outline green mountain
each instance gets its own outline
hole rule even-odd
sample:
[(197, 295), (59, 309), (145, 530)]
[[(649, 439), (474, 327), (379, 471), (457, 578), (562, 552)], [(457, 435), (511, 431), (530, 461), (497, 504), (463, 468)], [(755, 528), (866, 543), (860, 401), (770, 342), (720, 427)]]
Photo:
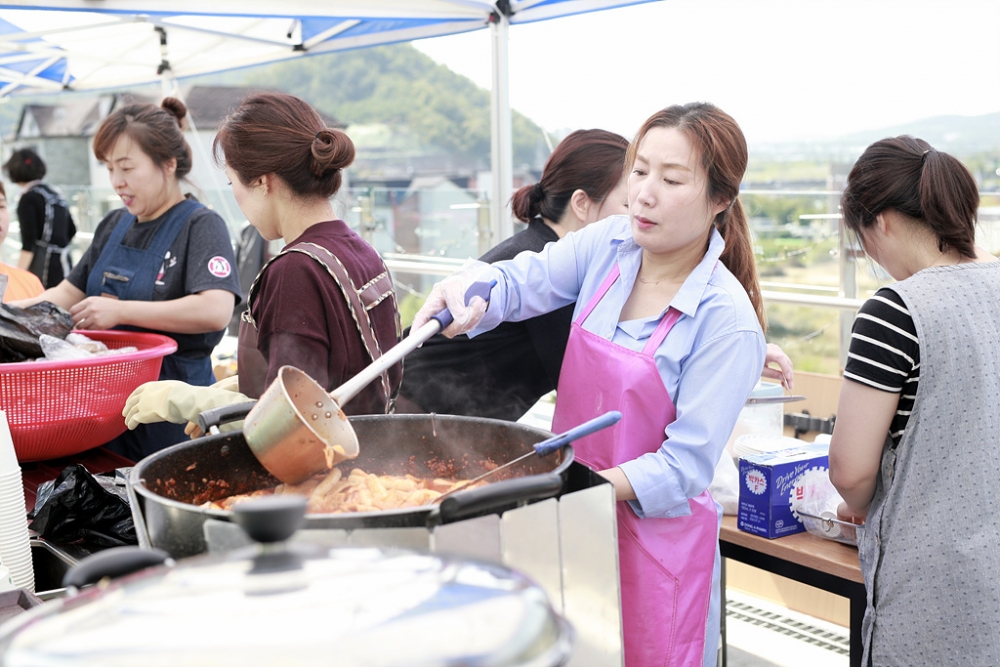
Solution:
[(883, 138), (907, 134), (926, 140), (937, 149), (957, 154), (973, 153), (983, 151), (1000, 151), (1000, 112), (976, 116), (945, 115), (928, 118), (890, 127), (860, 132), (842, 137), (841, 142), (864, 146)]
[[(454, 154), (474, 168), (488, 169), (490, 161), (490, 93), (476, 86), (472, 81), (439, 64), (409, 44), (396, 44), (313, 56), (214, 77), (213, 82), (280, 89), (303, 98), (324, 112), (349, 125), (383, 124), (398, 128), (402, 133), (415, 138), (427, 150)], [(539, 169), (548, 153), (543, 130), (522, 114), (512, 111), (513, 164)]]
[(796, 158), (822, 160), (832, 159), (852, 163), (868, 145), (882, 138), (903, 135), (911, 135), (925, 140), (938, 149), (962, 158), (986, 155), (1000, 156), (1000, 112), (974, 116), (942, 115), (891, 126), (861, 131), (834, 138), (809, 141), (799, 140), (795, 141), (762, 143), (750, 147), (757, 155), (780, 159)]

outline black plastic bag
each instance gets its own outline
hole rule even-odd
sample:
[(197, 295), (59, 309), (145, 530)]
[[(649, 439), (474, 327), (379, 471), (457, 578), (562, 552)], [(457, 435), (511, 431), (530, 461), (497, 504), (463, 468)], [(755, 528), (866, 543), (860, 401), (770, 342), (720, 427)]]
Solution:
[(30, 527), (46, 540), (59, 544), (82, 542), (87, 545), (102, 548), (138, 544), (133, 518), (124, 490), (117, 489), (113, 478), (95, 477), (83, 465), (76, 464), (65, 467), (56, 480), (42, 483), (37, 490), (35, 510), (29, 515), (32, 519)]

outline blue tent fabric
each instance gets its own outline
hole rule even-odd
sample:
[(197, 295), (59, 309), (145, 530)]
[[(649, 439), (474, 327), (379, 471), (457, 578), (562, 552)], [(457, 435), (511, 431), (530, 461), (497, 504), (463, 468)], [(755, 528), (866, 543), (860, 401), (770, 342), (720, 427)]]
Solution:
[(502, 12), (512, 25), (650, 1), (644, 0), (458, 0), (287, 0), (281, 3), (262, 0), (107, 0), (97, 3), (81, 0), (23, 0), (0, 2), (0, 96), (70, 90), (94, 90), (156, 82), (169, 63), (169, 75), (177, 79), (315, 54), (432, 37), (486, 28)]
[(175, 80), (319, 54), (460, 33), (489, 27), (496, 34), (493, 43), (494, 82), (492, 87), (490, 212), (495, 238), (507, 238), (512, 232), (508, 202), (512, 193), (511, 137), (506, 55), (507, 28), (514, 25), (652, 1), (648, 0), (291, 0), (6, 0), (0, 0), (0, 97), (77, 90), (118, 89), (161, 81), (166, 91)]

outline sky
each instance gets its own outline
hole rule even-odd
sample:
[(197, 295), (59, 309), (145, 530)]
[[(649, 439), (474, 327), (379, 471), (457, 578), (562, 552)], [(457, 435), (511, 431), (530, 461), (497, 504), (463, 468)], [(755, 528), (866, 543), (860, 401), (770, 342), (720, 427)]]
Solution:
[[(831, 138), (858, 131), (884, 128), (938, 115), (976, 116), (1000, 111), (1000, 0), (662, 0), (530, 24), (511, 26), (509, 34), (510, 105), (549, 131), (597, 127), (631, 136), (649, 115), (668, 104), (710, 100), (738, 120), (750, 143)], [(416, 48), (483, 87), (491, 88), (490, 30), (416, 41)]]

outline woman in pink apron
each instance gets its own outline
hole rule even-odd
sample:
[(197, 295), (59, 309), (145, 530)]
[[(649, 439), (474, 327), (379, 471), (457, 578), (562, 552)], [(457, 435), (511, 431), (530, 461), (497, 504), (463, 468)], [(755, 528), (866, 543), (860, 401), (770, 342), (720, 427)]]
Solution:
[[(446, 335), (474, 335), (507, 320), (522, 320), (576, 301), (574, 320), (559, 381), (553, 430), (561, 431), (614, 408), (624, 414), (618, 425), (574, 442), (577, 458), (610, 479), (616, 489), (625, 659), (627, 667), (715, 665), (719, 633), (718, 530), (721, 511), (706, 489), (745, 400), (759, 378), (765, 361), (764, 316), (746, 218), (737, 196), (747, 162), (746, 142), (735, 120), (712, 105), (700, 103), (666, 108), (646, 121), (631, 144), (627, 158), (629, 215), (612, 217), (566, 236), (538, 253), (523, 253), (513, 260), (470, 268), (439, 283), (414, 321), (414, 328), (446, 304), (456, 316)], [(462, 296), (469, 282), (486, 278), (498, 279), (484, 316), (481, 304), (464, 305)]]

